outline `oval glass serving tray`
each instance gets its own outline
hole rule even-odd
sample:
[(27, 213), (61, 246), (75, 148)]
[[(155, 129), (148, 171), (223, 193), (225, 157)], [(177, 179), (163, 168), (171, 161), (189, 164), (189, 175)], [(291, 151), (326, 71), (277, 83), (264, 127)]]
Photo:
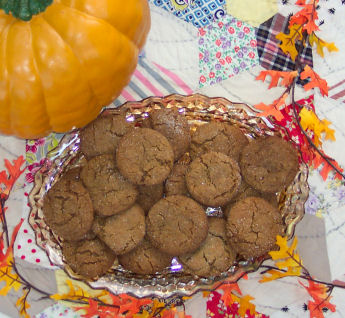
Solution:
[[(245, 134), (249, 138), (256, 138), (260, 136), (277, 135), (287, 139), (288, 135), (285, 129), (272, 123), (264, 118), (255, 116), (255, 112), (247, 105), (239, 103), (233, 103), (223, 98), (210, 98), (197, 94), (192, 96), (171, 95), (162, 98), (151, 97), (139, 102), (128, 102), (117, 108), (109, 108), (103, 111), (100, 116), (111, 116), (116, 113), (125, 112), (128, 121), (134, 121), (138, 127), (152, 109), (167, 107), (177, 107), (182, 115), (186, 116), (193, 131), (198, 126), (213, 120), (218, 120), (237, 125)], [(203, 277), (193, 276), (184, 272), (177, 259), (173, 259), (171, 266), (163, 271), (154, 275), (138, 275), (126, 270), (116, 263), (107, 274), (94, 281), (86, 281), (92, 288), (104, 288), (115, 294), (126, 293), (139, 297), (156, 297), (189, 296), (201, 290), (208, 290), (223, 280), (234, 281), (245, 272), (256, 271), (267, 255), (259, 258), (237, 263), (227, 271), (216, 277)], [(81, 166), (85, 163), (85, 159), (79, 149), (79, 131), (75, 130), (65, 135), (57, 147), (47, 155), (47, 160), (43, 167), (36, 173), (34, 186), (29, 196), (29, 200), (31, 207), (29, 222), (35, 232), (37, 244), (46, 251), (51, 262), (63, 269), (74, 279), (84, 280), (74, 273), (64, 262), (61, 252), (63, 241), (52, 232), (45, 222), (42, 211), (43, 197), (56, 181), (69, 169), (77, 166)], [(285, 189), (277, 195), (278, 206), (285, 225), (285, 233), (290, 239), (293, 235), (296, 224), (301, 220), (304, 214), (304, 204), (308, 197), (309, 190), (307, 181), (308, 171), (307, 166), (302, 162), (293, 182)], [(222, 215), (221, 209), (209, 208), (204, 212), (215, 217)]]

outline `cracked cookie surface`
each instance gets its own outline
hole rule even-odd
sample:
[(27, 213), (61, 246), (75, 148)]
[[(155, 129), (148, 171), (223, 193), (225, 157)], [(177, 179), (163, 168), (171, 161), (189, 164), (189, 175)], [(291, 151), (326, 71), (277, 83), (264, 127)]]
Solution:
[(168, 177), (165, 183), (165, 193), (167, 196), (176, 195), (181, 195), (190, 196), (186, 183), (186, 181), (185, 176), (189, 166), (188, 165), (180, 164), (175, 164), (170, 175)]
[(119, 214), (105, 218), (100, 218), (102, 217), (95, 218), (92, 229), (95, 234), (117, 255), (128, 253), (140, 243), (144, 237), (145, 233), (145, 215), (143, 209), (137, 204), (127, 210)]
[(179, 257), (179, 259), (183, 265), (184, 269), (186, 272), (200, 276), (216, 276), (229, 269), (234, 262), (236, 257), (236, 253), (227, 240), (225, 226), (225, 222), (224, 218), (210, 217), (208, 219), (209, 228), (207, 238), (197, 250), (193, 253), (187, 254)]
[(150, 123), (151, 128), (159, 132), (165, 136), (168, 140), (173, 148), (174, 156), (175, 161), (179, 159), (189, 148), (191, 140), (189, 123), (187, 119), (184, 115), (180, 114), (177, 108), (173, 107), (174, 108), (168, 108), (156, 109), (151, 112), (148, 119)]
[(66, 262), (71, 268), (74, 272), (86, 278), (93, 279), (103, 275), (111, 268), (116, 258), (115, 254), (103, 243), (97, 238), (92, 240), (86, 240), (75, 242), (64, 242), (62, 249), (62, 252)]
[(231, 209), (227, 217), (227, 223), (226, 228), (229, 241), (233, 243), (238, 253), (246, 259), (253, 257), (258, 257), (263, 255), (275, 248), (276, 236), (279, 235), (283, 235), (283, 224), (281, 215), (278, 209), (263, 199), (258, 197), (249, 197), (237, 202)]
[(100, 117), (93, 121), (80, 131), (80, 149), (88, 159), (103, 154), (114, 154), (118, 144), (121, 138), (132, 129), (134, 128), (134, 123), (126, 121), (126, 118), (124, 114), (120, 114), (108, 116)]
[(125, 268), (135, 273), (145, 275), (154, 274), (157, 272), (161, 271), (170, 265), (173, 257), (166, 254), (153, 247), (151, 243), (145, 238), (137, 247), (128, 253), (123, 255), (119, 255), (119, 263)]
[(94, 208), (96, 213), (103, 216), (108, 216), (119, 213), (127, 209), (134, 204), (138, 194), (136, 187), (123, 177), (116, 168), (114, 155), (101, 155), (93, 158), (84, 166), (81, 172), (81, 178), (84, 184), (89, 191)]
[(138, 128), (131, 131), (122, 138), (118, 146), (116, 153), (116, 160), (117, 166), (122, 175), (123, 175), (134, 184), (141, 185), (153, 185), (161, 183), (165, 180), (171, 171), (173, 165), (174, 157), (173, 150), (167, 138), (157, 131), (147, 128)]
[(241, 152), (244, 146), (248, 144), (247, 138), (237, 126), (226, 124), (228, 123), (215, 122), (211, 122), (204, 125), (199, 126), (192, 136), (190, 151), (190, 154), (193, 160), (194, 159), (207, 152), (211, 151), (220, 152), (231, 157), (236, 161), (238, 161)]
[(147, 228), (147, 235), (152, 245), (163, 252), (175, 256), (191, 252), (197, 249), (207, 236), (208, 226), (207, 217), (202, 207), (195, 201), (187, 197), (179, 195), (165, 197), (159, 201), (153, 206), (149, 212), (146, 220)]
[(137, 187), (138, 191), (137, 204), (139, 204), (147, 214), (148, 210), (149, 211), (152, 206), (162, 198), (164, 192), (164, 188), (162, 183), (156, 185), (148, 186), (142, 185), (144, 186), (139, 186)]
[(293, 180), (298, 171), (299, 165), (297, 152), (290, 143), (285, 141), (281, 138), (274, 136), (271, 137), (259, 138), (251, 142), (243, 149), (240, 160), (240, 164), (243, 177), (247, 183), (259, 191), (264, 192), (272, 193), (281, 191), (285, 187), (289, 185)]
[(94, 217), (94, 208), (88, 191), (77, 178), (80, 169), (71, 169), (64, 174), (52, 187), (45, 196), (43, 202), (43, 213), (46, 222), (53, 231), (59, 236), (66, 240), (76, 241), (83, 238), (91, 228)]
[(193, 198), (199, 202), (207, 206), (222, 206), (228, 203), (236, 194), (241, 183), (241, 177), (238, 165), (233, 159), (219, 152), (208, 152), (195, 159), (191, 164), (186, 174), (186, 182), (188, 190)]

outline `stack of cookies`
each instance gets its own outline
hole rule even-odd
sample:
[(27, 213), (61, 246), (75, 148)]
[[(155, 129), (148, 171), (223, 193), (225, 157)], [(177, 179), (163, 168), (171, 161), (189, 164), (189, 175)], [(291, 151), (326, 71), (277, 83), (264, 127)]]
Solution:
[[(65, 261), (75, 272), (88, 279), (94, 279), (103, 275), (109, 270), (116, 260), (126, 269), (141, 275), (154, 274), (170, 266), (173, 257), (177, 257), (186, 272), (203, 277), (218, 275), (231, 267), (236, 260), (261, 256), (275, 248), (276, 235), (282, 235), (284, 231), (283, 221), (277, 206), (276, 193), (282, 190), (292, 182), (298, 170), (298, 156), (293, 147), (279, 137), (264, 137), (250, 141), (237, 126), (215, 121), (200, 126), (192, 133), (186, 117), (175, 108), (153, 110), (138, 128), (121, 114), (101, 117), (80, 131), (80, 150), (88, 161), (83, 167), (70, 169), (57, 181), (44, 197), (43, 210), (46, 223), (63, 240), (62, 251)], [(205, 212), (207, 207), (222, 207), (224, 217), (208, 217)]]

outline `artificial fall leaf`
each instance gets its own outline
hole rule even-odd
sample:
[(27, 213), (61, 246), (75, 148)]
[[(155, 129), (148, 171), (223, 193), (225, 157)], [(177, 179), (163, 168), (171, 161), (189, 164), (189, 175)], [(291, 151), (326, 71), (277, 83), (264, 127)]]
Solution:
[[(90, 294), (88, 292), (77, 286), (75, 287), (72, 282), (73, 281), (66, 279), (66, 283), (69, 288), (69, 289), (68, 293), (62, 294), (55, 294), (50, 296), (51, 299), (58, 300), (83, 300), (86, 298), (90, 298)], [(96, 297), (99, 297), (104, 295), (105, 291), (101, 291)]]
[(19, 309), (19, 312), (22, 317), (26, 318), (30, 318), (30, 317), (27, 312), (27, 310), (31, 307), (27, 301), (27, 297), (30, 291), (30, 289), (24, 289), (24, 293), (23, 293), (22, 297), (21, 297), (17, 300), (16, 305)]
[(300, 276), (301, 274), (301, 268), (292, 267), (288, 267), (286, 271), (282, 271), (273, 269), (268, 270), (270, 271), (265, 272), (271, 276), (263, 276), (263, 278), (258, 282), (263, 283), (275, 280), (289, 276)]
[(0, 266), (0, 282), (5, 282), (5, 284), (0, 290), (0, 296), (4, 296), (7, 295), (10, 290), (13, 289), (16, 291), (18, 291), (22, 285), (19, 277), (15, 272), (12, 265), (14, 260), (13, 259), (12, 253), (6, 258), (7, 264), (4, 266)]
[(285, 108), (287, 106), (286, 105), (285, 101), (288, 96), (287, 92), (285, 94), (273, 102), (272, 104), (268, 105), (261, 103), (253, 106), (256, 108), (263, 111), (260, 113), (258, 113), (258, 116), (273, 116), (276, 120), (280, 121), (284, 118), (282, 112), (281, 114), (281, 109)]
[(288, 72), (269, 70), (264, 70), (266, 71), (261, 71), (259, 75), (256, 78), (256, 80), (260, 80), (265, 81), (267, 75), (271, 75), (271, 82), (268, 88), (270, 89), (270, 88), (278, 86), (280, 78), (281, 80), (282, 78), (281, 85), (287, 87), (292, 83), (294, 78), (298, 75), (297, 71)]
[(334, 312), (336, 311), (335, 307), (336, 309), (335, 305), (331, 304), (328, 302), (326, 302), (321, 305), (319, 303), (311, 301), (309, 301), (308, 304), (308, 308), (310, 312), (310, 318), (324, 318), (323, 308), (327, 308), (333, 312)]
[(324, 54), (323, 49), (325, 48), (330, 52), (335, 51), (339, 51), (338, 49), (333, 42), (331, 43), (329, 43), (321, 39), (313, 32), (314, 33), (310, 34), (309, 39), (310, 44), (312, 47), (315, 43), (316, 45), (317, 53), (322, 57), (324, 57)]
[(239, 295), (242, 295), (241, 291), (237, 283), (226, 283), (228, 284), (224, 284), (217, 288), (223, 290), (223, 294), (221, 298), (221, 299), (225, 305), (225, 306), (229, 306), (231, 304), (235, 302), (236, 295), (233, 294), (233, 292), (235, 292)]
[[(313, 165), (316, 170), (320, 165), (324, 164), (320, 172), (320, 174), (325, 182), (329, 174), (333, 169), (333, 168), (319, 153), (315, 152), (315, 156), (313, 160)], [(340, 171), (342, 172), (345, 170), (339, 166), (339, 165), (335, 160), (331, 159), (333, 165)], [(343, 178), (342, 177), (337, 171), (334, 178), (341, 180)]]
[(313, 88), (317, 87), (319, 88), (322, 95), (323, 96), (328, 96), (328, 86), (326, 80), (322, 79), (319, 75), (312, 70), (309, 65), (306, 65), (303, 72), (300, 74), (300, 78), (303, 80), (309, 77), (310, 78), (310, 82), (305, 85), (304, 86), (305, 91), (307, 91)]
[(161, 318), (175, 318), (176, 310), (176, 308), (172, 308), (167, 310), (166, 310), (161, 314)]
[(5, 166), (7, 170), (7, 172), (4, 170), (0, 172), (0, 197), (3, 198), (7, 198), (14, 184), (21, 174), (24, 172), (25, 168), (21, 170), (21, 167), (25, 162), (24, 158), (25, 157), (21, 156), (14, 160), (12, 165), (6, 158), (5, 161)]
[(307, 4), (302, 2), (300, 2), (299, 6), (303, 7), (303, 8), (290, 18), (290, 22), (289, 23), (290, 27), (296, 24), (302, 26), (303, 26), (303, 30), (306, 30), (308, 34), (310, 34), (315, 31), (319, 30), (319, 28), (316, 24), (315, 22), (318, 18), (318, 14), (314, 7), (314, 5), (312, 2)]
[(289, 27), (289, 34), (284, 34), (286, 33), (280, 32), (277, 36), (276, 34), (276, 38), (282, 42), (279, 46), (281, 49), (285, 54), (289, 54), (292, 60), (295, 61), (296, 57), (298, 54), (295, 44), (297, 40), (302, 40), (302, 28), (299, 24), (295, 24)]
[(287, 241), (287, 237), (283, 237), (279, 235), (277, 235), (276, 240), (276, 245), (278, 245), (280, 249), (278, 250), (280, 251), (273, 251), (269, 252), (269, 254), (272, 258), (273, 260), (277, 260), (281, 259), (290, 258), (297, 255), (298, 256), (297, 252), (295, 251), (298, 242), (296, 237), (295, 236), (292, 242), (290, 247)]
[(186, 315), (184, 311), (180, 311), (182, 312), (177, 312), (177, 317), (180, 318), (192, 318), (192, 316), (190, 315)]
[(325, 139), (333, 140), (335, 140), (334, 132), (335, 132), (333, 129), (329, 128), (330, 122), (326, 120), (320, 120), (317, 116), (313, 110), (308, 110), (307, 108), (303, 107), (300, 112), (299, 117), (300, 115), (300, 122), (303, 129), (306, 130), (313, 132), (313, 136), (314, 142), (317, 147), (321, 145), (322, 145), (322, 136), (324, 133)]
[(255, 305), (250, 302), (250, 301), (254, 299), (252, 296), (248, 295), (244, 296), (239, 299), (239, 308), (238, 312), (241, 318), (242, 317), (246, 317), (247, 310), (249, 313), (253, 315), (256, 311), (255, 309)]

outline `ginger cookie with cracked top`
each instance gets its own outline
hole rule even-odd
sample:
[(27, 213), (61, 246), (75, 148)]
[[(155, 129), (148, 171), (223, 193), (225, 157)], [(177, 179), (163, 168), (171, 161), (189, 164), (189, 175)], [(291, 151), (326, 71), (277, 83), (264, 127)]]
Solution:
[(137, 204), (138, 204), (142, 207), (146, 214), (149, 211), (152, 206), (162, 198), (164, 192), (164, 188), (162, 183), (160, 184), (148, 186), (143, 185), (141, 186), (137, 186), (138, 191)]
[(202, 207), (196, 202), (190, 198), (179, 195), (174, 195), (162, 199), (155, 204), (150, 210), (146, 219), (147, 231), (147, 236), (153, 246), (161, 251), (170, 255), (176, 256), (191, 252), (197, 249), (207, 236), (208, 226), (207, 217)]
[(251, 142), (243, 149), (240, 160), (240, 164), (243, 177), (245, 181), (259, 191), (262, 192), (272, 193), (281, 191), (292, 182), (298, 171), (299, 167), (298, 155), (297, 152), (290, 143), (276, 136), (269, 136), (256, 139)]
[(118, 146), (116, 153), (116, 160), (117, 166), (122, 175), (126, 177), (131, 182), (138, 185), (153, 185), (161, 183), (165, 180), (171, 171), (173, 165), (174, 157), (173, 150), (167, 138), (160, 133), (152, 129), (146, 128), (138, 128), (131, 131), (122, 138)]
[(107, 155), (103, 155), (97, 156), (88, 161), (86, 165), (82, 168), (81, 175), (81, 179), (86, 187), (89, 191), (96, 213), (102, 216), (108, 216), (117, 214), (129, 208), (135, 203), (138, 193), (136, 187), (123, 177), (116, 168), (115, 165), (114, 155), (105, 154)]
[(229, 269), (236, 259), (236, 253), (227, 240), (226, 231), (225, 227), (226, 223), (223, 218), (213, 217), (209, 217), (208, 220), (209, 229), (207, 238), (195, 252), (183, 255), (179, 257), (184, 269), (186, 272), (200, 276), (217, 276)]
[(207, 206), (211, 206), (215, 207), (222, 206), (230, 202), (237, 192), (241, 183), (241, 179), (240, 170), (238, 164), (230, 157), (218, 152), (208, 152), (195, 159), (191, 164), (186, 174), (186, 182), (188, 190), (192, 197), (199, 202)]
[(212, 151), (223, 153), (238, 162), (240, 154), (243, 148), (248, 144), (248, 140), (241, 130), (236, 126), (225, 123), (219, 122), (211, 122), (206, 124), (199, 126), (193, 134), (192, 137), (190, 150), (190, 154), (193, 160), (194, 159), (207, 152)]
[(227, 217), (226, 226), (227, 235), (230, 242), (235, 246), (238, 253), (239, 254), (246, 259), (253, 257), (258, 257), (263, 255), (275, 248), (276, 236), (279, 235), (283, 235), (284, 226), (283, 225), (282, 217), (278, 209), (263, 199), (258, 197), (249, 197), (237, 202), (231, 209)]
[(154, 274), (157, 272), (161, 271), (171, 265), (171, 262), (173, 257), (160, 251), (154, 247), (152, 245), (145, 237), (144, 240), (134, 249), (128, 253), (119, 256), (119, 263), (126, 269), (138, 274), (147, 275)]
[(175, 195), (181, 195), (190, 196), (186, 183), (186, 181), (185, 177), (189, 166), (187, 165), (177, 163), (174, 166), (171, 173), (168, 177), (165, 183), (165, 192), (166, 196)]
[(137, 246), (142, 240), (145, 234), (145, 214), (143, 210), (139, 205), (136, 204), (122, 213), (105, 218), (100, 218), (102, 217), (95, 218), (92, 229), (95, 234), (117, 255), (121, 255), (129, 252)]
[(75, 242), (64, 242), (62, 249), (62, 253), (64, 257), (66, 262), (71, 268), (74, 272), (86, 278), (90, 279), (94, 279), (101, 276), (107, 272), (112, 266), (116, 259), (115, 254), (102, 242), (97, 238), (90, 240), (86, 240)]
[(132, 129), (134, 128), (134, 123), (126, 120), (125, 114), (116, 114), (107, 116), (99, 117), (84, 128), (80, 132), (80, 149), (82, 153), (87, 157), (85, 158), (91, 159), (92, 157), (104, 154), (114, 154), (118, 144), (121, 138)]
[(188, 151), (191, 141), (190, 131), (190, 127), (187, 119), (184, 115), (180, 114), (176, 107), (169, 108), (155, 109), (150, 113), (148, 120), (150, 124), (150, 128), (154, 129), (162, 134), (167, 138), (171, 145), (173, 149), (174, 155), (174, 161), (178, 160), (184, 153)]
[(91, 228), (94, 217), (94, 208), (89, 193), (82, 183), (77, 177), (79, 174), (79, 169), (75, 168), (67, 171), (52, 187), (44, 197), (43, 202), (43, 212), (45, 221), (54, 232), (56, 234), (65, 240), (74, 241), (80, 240), (88, 233)]

